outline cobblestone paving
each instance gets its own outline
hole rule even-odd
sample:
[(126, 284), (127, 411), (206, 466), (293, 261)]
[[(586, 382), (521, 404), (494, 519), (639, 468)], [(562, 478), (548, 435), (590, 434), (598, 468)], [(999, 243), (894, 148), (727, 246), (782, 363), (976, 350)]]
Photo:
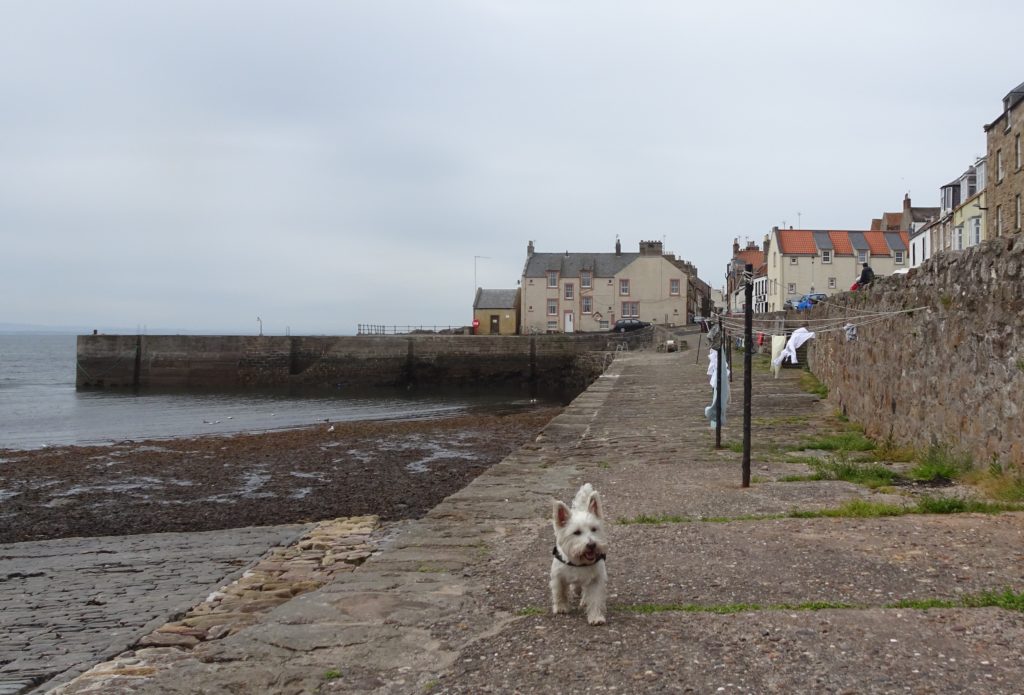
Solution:
[(102, 660), (120, 653), (146, 633), (200, 601), (229, 578), (238, 575), (271, 546), (286, 545), (308, 528), (302, 524), (186, 534), (172, 533), (114, 537), (80, 538), (0, 545), (0, 669), (0, 695), (22, 693), (41, 684), (45, 690)]

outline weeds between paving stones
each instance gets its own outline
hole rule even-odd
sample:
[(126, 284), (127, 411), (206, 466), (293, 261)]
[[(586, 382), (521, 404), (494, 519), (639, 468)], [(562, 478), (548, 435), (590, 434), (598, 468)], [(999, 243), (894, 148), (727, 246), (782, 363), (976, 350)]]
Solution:
[(902, 506), (865, 500), (852, 500), (834, 508), (811, 510), (792, 510), (786, 513), (757, 515), (743, 515), (732, 517), (688, 517), (677, 515), (647, 515), (643, 514), (628, 518), (624, 517), (617, 519), (617, 523), (623, 525), (645, 524), (650, 525), (681, 523), (725, 523), (792, 518), (871, 518), (920, 514), (946, 514), (969, 513), (997, 514), (1005, 512), (1024, 511), (1024, 503), (1000, 502), (990, 502), (940, 497), (924, 497), (912, 505)]
[[(651, 603), (612, 605), (611, 610), (618, 613), (632, 613), (644, 615), (677, 612), (719, 614), (723, 615), (753, 612), (782, 611), (859, 610), (870, 608), (923, 610), (961, 608), (984, 608), (993, 607), (1011, 611), (1024, 612), (1024, 592), (1016, 592), (1010, 587), (1000, 590), (987, 591), (966, 595), (956, 599), (905, 599), (884, 603), (877, 606), (841, 602), (815, 601), (795, 603), (761, 604), (752, 603), (706, 604)], [(540, 616), (546, 613), (545, 609), (530, 606), (520, 610), (517, 614), (523, 617)]]

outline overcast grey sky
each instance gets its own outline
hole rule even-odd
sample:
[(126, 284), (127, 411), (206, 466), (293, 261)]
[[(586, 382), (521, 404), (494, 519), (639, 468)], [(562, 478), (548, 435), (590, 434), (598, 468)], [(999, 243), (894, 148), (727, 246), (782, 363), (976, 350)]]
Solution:
[(488, 288), (515, 288), (531, 238), (539, 251), (612, 251), (617, 234), (630, 252), (643, 239), (665, 239), (665, 249), (696, 263), (703, 279), (719, 287), (734, 237), (759, 240), (774, 225), (802, 223), (805, 228), (862, 229), (884, 211), (898, 211), (908, 190), (916, 205), (938, 205), (938, 186), (956, 177), (986, 148), (982, 126), (999, 115), (1003, 95), (1024, 80), (1024, 1), (869, 1), (689, 2), (340, 0), (318, 1), (0, 0), (0, 240), (2, 247), (0, 323), (165, 328), (254, 333), (260, 315), (266, 333), (354, 333), (357, 323), (467, 325), (475, 283)]

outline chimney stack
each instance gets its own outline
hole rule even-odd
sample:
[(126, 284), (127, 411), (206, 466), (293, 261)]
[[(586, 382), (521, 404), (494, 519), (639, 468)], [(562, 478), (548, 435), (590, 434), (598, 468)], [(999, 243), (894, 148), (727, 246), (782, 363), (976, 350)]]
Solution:
[(528, 243), (527, 252), (528, 258), (533, 256), (534, 255), (535, 247), (534, 248), (534, 243), (531, 239)]
[(615, 252), (616, 256), (620, 256), (621, 254), (621, 244), (618, 238), (616, 238), (615, 248)]

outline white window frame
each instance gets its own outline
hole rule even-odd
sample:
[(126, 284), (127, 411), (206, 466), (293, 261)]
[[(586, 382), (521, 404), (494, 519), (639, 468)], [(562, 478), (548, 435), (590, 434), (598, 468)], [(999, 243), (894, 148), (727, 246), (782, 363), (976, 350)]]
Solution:
[(821, 251), (821, 259), (823, 264), (831, 264), (833, 256), (832, 255), (832, 250), (826, 249)]
[(565, 301), (573, 301), (574, 299), (575, 291), (574, 293), (575, 288), (574, 283), (564, 283), (564, 289), (563, 293)]
[(858, 250), (858, 263), (862, 264), (868, 262), (868, 254), (867, 250)]
[(1004, 173), (1003, 159), (1001, 149), (996, 151), (996, 165), (997, 183), (1002, 182), (1004, 177)]
[(623, 318), (639, 318), (639, 302), (633, 301), (625, 301), (620, 303), (622, 311), (621, 316)]
[(619, 281), (619, 296), (630, 296), (630, 279), (620, 278)]
[(589, 271), (583, 271), (580, 275), (580, 283), (582, 289), (590, 289), (592, 286), (592, 273)]
[(1019, 133), (1015, 137), (1015, 168), (1019, 171), (1022, 167), (1022, 160), (1021, 137)]
[(589, 314), (593, 313), (592, 302), (593, 298), (589, 295), (581, 296), (581, 313), (585, 314)]
[(1015, 198), (1016, 210), (1016, 229), (1020, 231), (1022, 224), (1022, 205), (1021, 194), (1017, 194)]
[(981, 240), (981, 221), (980, 216), (970, 218), (971, 229), (970, 227), (970, 241), (972, 246), (979, 244)]
[(901, 250), (894, 250), (894, 263), (897, 265), (905, 265), (905, 251)]
[(953, 246), (954, 250), (962, 250), (964, 247), (963, 225), (957, 225), (954, 229), (954, 240)]
[(678, 279), (670, 279), (670, 283), (669, 292), (670, 296), (679, 296), (681, 293), (681, 281)]
[(796, 283), (788, 283), (787, 288), (787, 294), (790, 295), (795, 295), (796, 293)]
[(547, 316), (558, 316), (558, 299), (547, 299)]
[(795, 256), (791, 256), (790, 259), (790, 265), (797, 265), (798, 263), (798, 258)]
[(828, 288), (831, 289), (836, 289), (837, 286), (837, 282), (835, 277), (829, 277), (828, 280)]
[(1002, 206), (997, 204), (996, 208), (995, 223), (995, 236), (1002, 236)]

